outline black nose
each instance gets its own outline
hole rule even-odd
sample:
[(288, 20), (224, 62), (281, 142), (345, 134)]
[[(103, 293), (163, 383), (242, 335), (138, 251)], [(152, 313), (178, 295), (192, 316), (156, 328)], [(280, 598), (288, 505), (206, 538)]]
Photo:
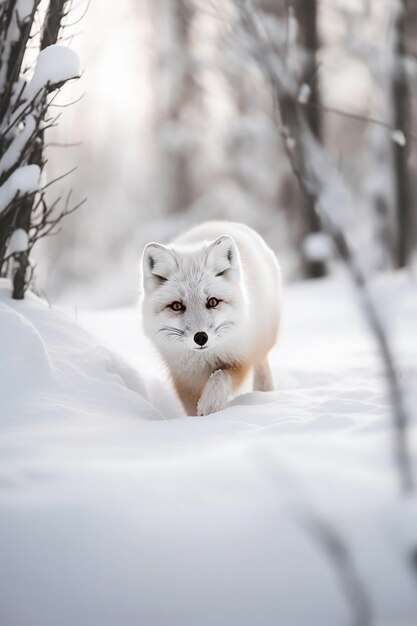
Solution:
[(208, 335), (204, 332), (197, 332), (194, 336), (194, 340), (199, 346), (203, 346), (207, 342), (208, 338)]

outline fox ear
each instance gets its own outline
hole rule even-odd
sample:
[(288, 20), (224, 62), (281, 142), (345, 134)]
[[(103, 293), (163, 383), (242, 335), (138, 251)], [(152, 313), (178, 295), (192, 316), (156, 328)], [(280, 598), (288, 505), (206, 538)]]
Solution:
[(228, 236), (221, 236), (208, 246), (207, 261), (213, 270), (216, 276), (224, 274), (227, 278), (235, 279), (239, 279), (240, 263), (239, 252), (233, 239)]
[(161, 244), (152, 242), (146, 245), (142, 257), (142, 269), (143, 281), (145, 293), (150, 293), (162, 283), (169, 279), (170, 276), (177, 266), (177, 263), (174, 251), (172, 249)]

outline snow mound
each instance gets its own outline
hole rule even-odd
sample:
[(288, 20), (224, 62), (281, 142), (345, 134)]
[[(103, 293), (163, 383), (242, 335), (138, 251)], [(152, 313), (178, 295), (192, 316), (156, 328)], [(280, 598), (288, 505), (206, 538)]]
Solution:
[[(246, 393), (234, 399), (224, 411), (206, 418), (180, 417), (180, 410), (159, 362), (139, 330), (137, 309), (78, 314), (79, 320), (96, 338), (31, 295), (25, 302), (11, 302), (2, 288), (0, 371), (7, 371), (14, 351), (19, 351), (9, 393), (7, 383), (1, 389), (11, 419), (0, 421), (0, 608), (2, 623), (19, 626), (173, 626), (335, 626), (352, 623), (396, 625), (417, 623), (416, 574), (411, 565), (417, 545), (417, 508), (415, 496), (402, 498), (393, 457), (391, 416), (379, 359), (347, 285), (342, 281), (326, 280), (287, 289), (281, 339), (271, 359), (278, 390), (272, 393)], [(390, 328), (411, 406), (416, 407), (416, 289), (402, 275), (375, 286), (379, 301), (390, 301)], [(16, 385), (26, 371), (27, 391), (19, 405), (15, 401)], [(417, 448), (415, 423), (411, 425), (410, 446), (415, 461)]]
[(32, 294), (28, 294), (25, 302), (13, 301), (10, 297), (10, 285), (3, 279), (0, 283), (0, 338), (2, 349), (0, 360), (0, 389), (3, 400), (2, 409), (2, 418), (19, 419), (43, 419), (48, 416), (51, 422), (65, 414), (77, 421), (84, 414), (95, 414), (105, 416), (118, 406), (127, 415), (149, 419), (161, 419), (161, 415), (150, 406), (146, 399), (146, 388), (138, 373), (121, 358), (102, 347), (77, 325), (61, 313), (50, 310), (47, 304)]
[(13, 403), (20, 403), (22, 396), (39, 389), (42, 383), (48, 381), (51, 374), (51, 366), (47, 350), (41, 336), (34, 326), (23, 316), (0, 301), (0, 344), (2, 348), (0, 386), (0, 395), (3, 400), (2, 405), (2, 419), (11, 413)]

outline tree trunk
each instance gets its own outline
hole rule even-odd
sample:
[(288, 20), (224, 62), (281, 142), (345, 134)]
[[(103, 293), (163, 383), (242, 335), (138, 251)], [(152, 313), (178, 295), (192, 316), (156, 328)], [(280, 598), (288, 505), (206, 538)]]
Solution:
[[(394, 146), (395, 192), (395, 198), (397, 222), (397, 236), (396, 265), (400, 268), (407, 265), (410, 249), (410, 236), (412, 227), (408, 164), (408, 146), (395, 141)], [(410, 126), (409, 93), (405, 65), (406, 48), (405, 43), (405, 25), (407, 14), (407, 0), (402, 0), (398, 13), (395, 26), (395, 67), (392, 86), (393, 116), (393, 122), (394, 128), (406, 137)]]
[(159, 140), (159, 159), (158, 176), (159, 192), (162, 196), (162, 212), (166, 214), (184, 210), (195, 200), (191, 169), (192, 168), (193, 152), (187, 137), (191, 125), (190, 114), (197, 91), (194, 76), (194, 70), (190, 48), (191, 28), (194, 15), (194, 10), (191, 3), (184, 0), (151, 0), (151, 7), (155, 26), (157, 59), (156, 80), (155, 124)]
[[(11, 39), (10, 32), (14, 15), (16, 10), (16, 0), (11, 0), (1, 13), (0, 36), (0, 50), (2, 59), (5, 64), (3, 77), (4, 81), (0, 86), (0, 129), (4, 122), (8, 123), (8, 118), (15, 104), (15, 96), (14, 92), (19, 76), (24, 55), (26, 49), (39, 0), (34, 3), (30, 17), (20, 26), (19, 37), (15, 40)], [(7, 244), (15, 217), (14, 212), (8, 211), (0, 215), (0, 273), (4, 270), (5, 258), (7, 251)], [(4, 153), (10, 141), (6, 138), (5, 133), (0, 133), (0, 156)], [(1, 185), (5, 180), (0, 180)]]
[[(68, 0), (50, 0), (45, 20), (41, 40), (40, 51), (57, 42), (62, 19), (64, 15), (65, 7)], [(27, 286), (27, 271), (29, 264), (29, 253), (27, 251), (18, 253), (14, 257), (13, 286), (12, 297), (19, 300), (23, 299)], [(15, 228), (22, 229), (29, 234), (31, 223), (31, 217), (34, 204), (34, 196), (32, 195), (27, 197), (23, 200), (21, 208), (17, 212)], [(32, 164), (38, 165), (41, 169), (43, 168), (44, 134), (43, 130), (39, 129), (38, 135), (28, 160)]]
[[(300, 31), (300, 43), (304, 48), (307, 54), (307, 58), (304, 68), (302, 80), (302, 84), (307, 84), (310, 88), (311, 92), (306, 111), (306, 117), (309, 127), (316, 138), (322, 143), (322, 124), (320, 106), (320, 93), (317, 69), (317, 52), (319, 48), (317, 5), (317, 0), (296, 0), (293, 6)], [(310, 198), (306, 198), (307, 205), (306, 218), (306, 236), (321, 233), (320, 221), (315, 209), (314, 203)], [(318, 278), (327, 274), (325, 261), (304, 258), (305, 272), (309, 278)]]

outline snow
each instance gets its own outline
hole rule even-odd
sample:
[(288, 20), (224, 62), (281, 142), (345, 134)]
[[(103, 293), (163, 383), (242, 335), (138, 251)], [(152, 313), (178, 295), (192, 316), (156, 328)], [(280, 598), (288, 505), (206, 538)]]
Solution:
[(28, 235), (26, 231), (18, 227), (12, 234), (9, 241), (8, 248), (8, 254), (12, 254), (27, 251), (29, 242), (28, 239)]
[(405, 147), (407, 142), (404, 133), (400, 130), (398, 129), (391, 132), (391, 137), (392, 141), (400, 146)]
[(6, 180), (0, 187), (0, 214), (6, 209), (15, 196), (21, 196), (25, 194), (34, 192), (39, 189), (40, 179), (40, 170), (39, 166), (33, 164), (31, 165), (24, 165), (16, 169)]
[[(16, 134), (8, 147), (2, 155), (0, 159), (0, 174), (2, 174), (15, 164), (20, 162), (22, 154), (26, 151), (36, 129), (36, 121), (34, 116), (30, 114), (25, 116), (24, 125)], [(18, 111), (15, 116), (18, 117), (19, 113)]]
[(75, 51), (62, 45), (55, 44), (47, 47), (40, 52), (37, 58), (37, 62), (33, 76), (27, 88), (26, 96), (28, 100), (32, 100), (46, 87), (56, 85), (77, 77), (80, 75), (80, 61), (79, 57)]
[[(9, 284), (3, 280), (0, 291), (0, 395), (2, 402), (0, 425), (0, 610), (5, 626), (133, 626), (138, 624), (196, 626), (332, 626), (354, 623), (354, 611), (336, 565), (324, 548), (316, 528), (328, 525), (344, 541), (353, 570), (369, 603), (375, 625), (414, 624), (417, 619), (416, 581), (409, 564), (417, 545), (417, 510), (415, 497), (402, 498), (393, 457), (391, 416), (375, 346), (357, 309), (353, 292), (342, 276), (286, 288), (282, 335), (271, 357), (277, 392), (242, 394), (223, 411), (206, 418), (183, 417), (157, 356), (141, 333), (137, 308), (100, 312), (56, 311), (31, 294), (24, 302), (9, 300)], [(416, 285), (406, 275), (387, 276), (373, 287), (380, 303), (392, 301), (390, 327), (410, 407), (416, 407)], [(414, 423), (410, 442), (415, 460), (417, 445)]]
[(26, 21), (30, 16), (32, 12), (34, 4), (34, 0), (18, 0), (16, 4), (16, 8), (15, 9), (18, 21), (18, 22), (22, 23)]
[(310, 100), (311, 94), (311, 88), (307, 83), (303, 83), (300, 88), (298, 96), (298, 102), (301, 104), (305, 104)]
[(334, 252), (333, 245), (331, 239), (324, 233), (316, 232), (318, 233), (311, 233), (306, 236), (303, 242), (303, 250), (305, 257), (311, 261), (327, 261), (333, 256)]

